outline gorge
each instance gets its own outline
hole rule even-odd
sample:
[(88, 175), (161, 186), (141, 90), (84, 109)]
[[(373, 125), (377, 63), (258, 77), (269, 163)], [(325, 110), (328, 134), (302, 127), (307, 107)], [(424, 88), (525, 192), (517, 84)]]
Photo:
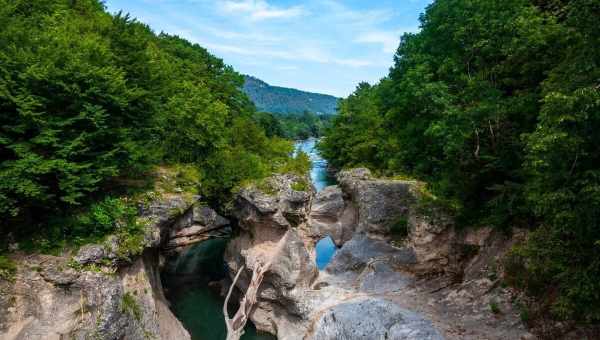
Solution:
[[(99, 245), (84, 246), (75, 257), (29, 256), (20, 258), (19, 272), (13, 285), (1, 284), (0, 305), (8, 312), (0, 318), (0, 335), (7, 339), (83, 338), (87, 337), (141, 339), (151, 336), (163, 339), (225, 339), (225, 328), (221, 311), (224, 292), (241, 265), (246, 267), (237, 283), (236, 302), (245, 291), (253, 266), (273, 261), (259, 290), (258, 300), (243, 339), (284, 339), (468, 339), (484, 337), (491, 339), (525, 339), (530, 336), (521, 323), (513, 302), (516, 296), (510, 289), (498, 286), (492, 274), (497, 275), (498, 258), (515, 240), (489, 230), (457, 231), (441, 207), (423, 203), (419, 185), (415, 182), (375, 178), (366, 168), (338, 172), (338, 184), (316, 191), (325, 163), (313, 162), (312, 178), (293, 175), (275, 175), (259, 188), (249, 185), (236, 195), (231, 221), (220, 216), (212, 209), (183, 194), (163, 194), (161, 199), (148, 201), (140, 211), (151, 224), (146, 235), (148, 241), (142, 257), (131, 263), (119, 262), (114, 249)], [(320, 260), (318, 241), (332, 240), (335, 246), (327, 248), (331, 262)], [(313, 141), (304, 141), (297, 146), (304, 150), (312, 150)], [(490, 311), (491, 303), (500, 305), (501, 315)], [(294, 190), (299, 182), (308, 184), (303, 191)], [(319, 157), (313, 150), (312, 159)]]
[(0, 0), (0, 340), (232, 340), (547, 339), (600, 340), (600, 88), (600, 0), (535, 0), (287, 1), (265, 0)]

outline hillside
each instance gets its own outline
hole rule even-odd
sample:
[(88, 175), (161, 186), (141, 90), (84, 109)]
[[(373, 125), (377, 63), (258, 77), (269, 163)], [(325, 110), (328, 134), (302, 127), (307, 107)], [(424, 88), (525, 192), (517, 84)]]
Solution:
[(335, 114), (336, 112), (338, 98), (333, 96), (302, 91), (295, 89), (273, 86), (270, 85), (261, 80), (251, 76), (245, 76), (245, 82), (242, 90), (249, 96), (259, 110), (274, 113), (287, 114), (308, 111), (320, 114)]

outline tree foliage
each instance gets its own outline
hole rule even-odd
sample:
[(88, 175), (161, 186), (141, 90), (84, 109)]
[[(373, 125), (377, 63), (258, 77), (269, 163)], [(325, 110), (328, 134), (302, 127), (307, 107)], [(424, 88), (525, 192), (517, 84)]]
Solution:
[(537, 292), (549, 299), (556, 316), (589, 321), (600, 320), (600, 285), (597, 279), (600, 275), (600, 160), (598, 131), (600, 116), (600, 34), (597, 22), (600, 17), (600, 2), (589, 0), (554, 1), (546, 0), (515, 0), (497, 1), (475, 0), (436, 0), (421, 17), (421, 32), (403, 35), (390, 74), (375, 86), (360, 84), (355, 93), (341, 102), (340, 111), (320, 146), (325, 156), (337, 167), (365, 165), (384, 173), (405, 174), (427, 181), (436, 194), (449, 200), (456, 209), (458, 220), (465, 224), (491, 224), (501, 227), (530, 225), (539, 228), (518, 252), (531, 281), (537, 282)]
[(243, 77), (200, 46), (174, 36), (153, 33), (149, 27), (122, 13), (110, 15), (99, 0), (0, 0), (0, 214), (22, 221), (47, 214), (68, 214), (74, 209), (87, 206), (112, 189), (116, 179), (144, 176), (149, 168), (161, 163), (194, 163), (200, 170), (202, 192), (207, 200), (224, 200), (233, 188), (244, 180), (261, 178), (284, 166), (293, 150), (291, 143), (278, 138), (270, 138), (254, 119), (255, 108), (242, 91)]
[(277, 136), (283, 138), (294, 140), (301, 140), (313, 137), (321, 137), (326, 129), (329, 125), (334, 115), (326, 115), (324, 114), (318, 115), (308, 111), (304, 111), (303, 113), (273, 114), (266, 112), (257, 112), (256, 117), (258, 124), (264, 128), (267, 136)]

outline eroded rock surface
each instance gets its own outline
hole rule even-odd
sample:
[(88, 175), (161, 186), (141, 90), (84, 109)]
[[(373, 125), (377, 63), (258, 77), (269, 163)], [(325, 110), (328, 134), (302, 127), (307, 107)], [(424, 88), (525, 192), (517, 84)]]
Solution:
[(13, 283), (0, 280), (0, 333), (0, 339), (21, 339), (25, 340), (48, 339), (127, 339), (131, 340), (154, 339), (190, 339), (189, 334), (171, 312), (164, 296), (159, 273), (161, 252), (167, 244), (184, 233), (191, 235), (198, 222), (208, 229), (226, 226), (228, 222), (212, 211), (193, 203), (196, 198), (185, 195), (165, 195), (140, 207), (140, 217), (146, 226), (142, 254), (129, 254), (121, 239), (116, 236), (110, 236), (101, 244), (92, 244), (81, 247), (72, 257), (68, 252), (61, 256), (33, 255), (17, 254), (13, 256), (18, 265), (18, 270)]
[[(277, 335), (279, 339), (483, 339), (517, 339), (529, 336), (509, 302), (514, 296), (511, 291), (500, 287), (489, 276), (489, 268), (510, 245), (511, 241), (502, 241), (489, 231), (455, 231), (452, 220), (445, 210), (428, 201), (424, 205), (418, 182), (374, 178), (367, 169), (356, 169), (339, 173), (340, 185), (329, 187), (315, 195), (310, 191), (303, 195), (291, 190), (294, 177), (277, 177), (275, 189), (266, 194), (255, 188), (243, 190), (238, 196), (236, 209), (242, 232), (229, 245), (226, 255), (232, 277), (242, 265), (252, 268), (256, 263), (274, 262), (262, 284), (257, 308), (251, 317), (257, 328)], [(317, 271), (314, 264), (314, 247), (316, 240), (329, 235), (340, 248), (324, 271)], [(251, 271), (247, 270), (237, 285), (244, 292)], [(491, 301), (502, 305), (502, 314), (495, 314), (488, 309)], [(405, 233), (404, 238), (397, 236), (398, 228)]]
[(425, 340), (442, 340), (443, 338), (433, 327), (431, 323), (415, 313), (405, 309), (388, 300), (376, 298), (358, 298), (354, 300), (338, 304), (323, 313), (314, 326), (316, 330), (312, 338), (326, 340), (348, 339), (365, 340), (379, 340), (392, 339), (399, 340), (403, 339), (410, 340), (418, 339)]
[(55, 339), (146, 339), (150, 337), (158, 339), (189, 339), (188, 333), (170, 311), (166, 300), (163, 295), (159, 276), (155, 264), (157, 254), (148, 252), (129, 266), (115, 272), (77, 270), (69, 267), (67, 258), (62, 257), (33, 255), (21, 259), (20, 266), (14, 282), (0, 284), (0, 302), (3, 312), (0, 318), (0, 339), (38, 340)]

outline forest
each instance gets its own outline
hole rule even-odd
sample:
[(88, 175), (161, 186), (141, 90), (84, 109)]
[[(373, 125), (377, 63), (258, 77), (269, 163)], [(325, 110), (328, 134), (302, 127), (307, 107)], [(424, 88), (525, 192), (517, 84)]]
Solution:
[(2, 246), (6, 247), (7, 233), (12, 239), (22, 237), (39, 248), (51, 248), (76, 240), (81, 244), (86, 238), (100, 237), (114, 231), (114, 220), (129, 220), (135, 209), (118, 197), (130, 188), (127, 184), (145, 179), (155, 166), (173, 166), (183, 169), (180, 176), (200, 180), (197, 190), (204, 201), (223, 203), (230, 199), (232, 191), (242, 182), (259, 179), (278, 171), (306, 171), (308, 160), (291, 158), (294, 144), (273, 134), (267, 135), (257, 118), (254, 106), (242, 91), (244, 77), (198, 45), (168, 34), (156, 34), (146, 25), (122, 13), (108, 14), (102, 2), (95, 0), (0, 0), (0, 203)]
[(340, 103), (339, 112), (320, 145), (323, 155), (337, 168), (365, 166), (383, 175), (413, 178), (426, 182), (432, 197), (453, 212), (461, 227), (492, 225), (509, 233), (513, 227), (533, 230), (527, 241), (513, 250), (505, 264), (511, 285), (524, 289), (539, 301), (537, 313), (546, 313), (560, 320), (573, 320), (586, 324), (600, 321), (600, 154), (600, 66), (600, 2), (593, 0), (438, 0), (429, 6), (420, 19), (421, 31), (403, 35), (388, 76), (375, 85), (360, 84), (354, 93)]
[(275, 136), (291, 140), (301, 140), (313, 137), (321, 137), (327, 127), (329, 127), (334, 115), (329, 115), (323, 114), (319, 115), (305, 110), (303, 113), (288, 113), (284, 114), (264, 112), (257, 112), (256, 117), (259, 124), (266, 131), (267, 137)]

